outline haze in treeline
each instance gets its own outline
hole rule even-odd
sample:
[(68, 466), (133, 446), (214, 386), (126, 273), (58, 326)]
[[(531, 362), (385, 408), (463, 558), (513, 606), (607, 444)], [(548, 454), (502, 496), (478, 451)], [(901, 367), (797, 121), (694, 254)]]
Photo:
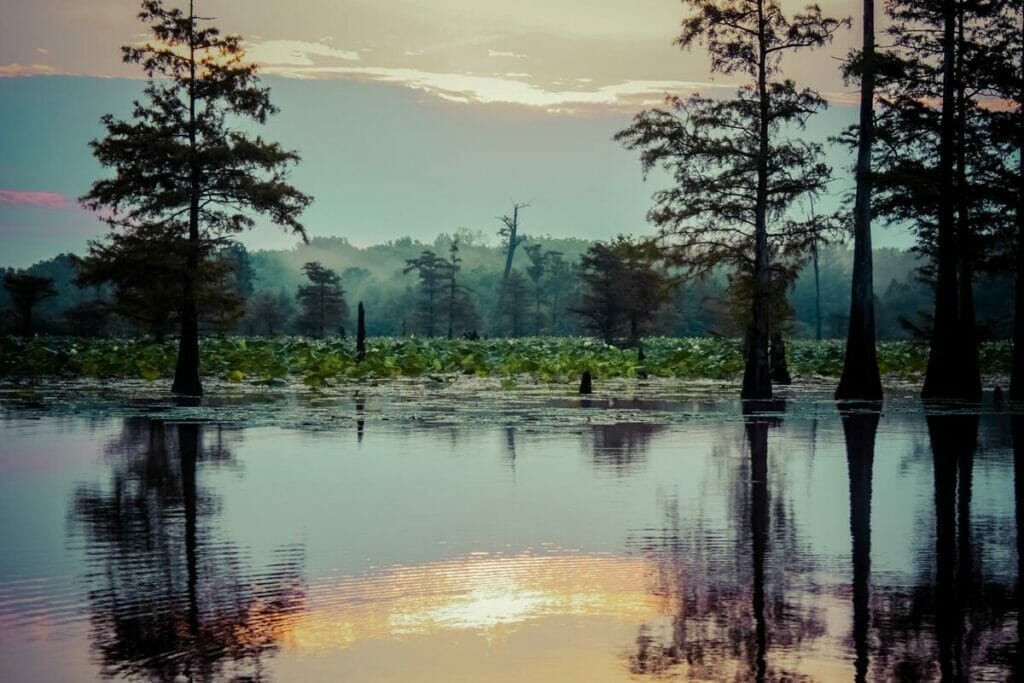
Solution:
[[(545, 261), (537, 285), (530, 273), (538, 270), (522, 245), (514, 255), (513, 270), (523, 291), (517, 298), (501, 300), (505, 255), (496, 235), (464, 230), (441, 235), (428, 244), (407, 238), (362, 249), (341, 238), (316, 238), (291, 250), (249, 251), (239, 244), (226, 249), (209, 296), (201, 298), (200, 318), (202, 333), (265, 336), (318, 333), (302, 323), (299, 288), (310, 284), (302, 266), (315, 262), (337, 274), (347, 312), (333, 321), (326, 333), (355, 335), (355, 307), (360, 300), (367, 306), (366, 328), (370, 336), (428, 335), (428, 307), (424, 301), (430, 296), (416, 270), (405, 272), (409, 262), (428, 252), (447, 261), (452, 242), (457, 240), (461, 262), (457, 280), (468, 306), (457, 318), (453, 336), (474, 332), (482, 336), (599, 335), (581, 306), (588, 287), (580, 272), (581, 258), (594, 243), (582, 239), (526, 238), (525, 247), (537, 246), (542, 254), (557, 252), (562, 262)], [(53, 280), (54, 295), (40, 299), (33, 309), (32, 330), (37, 334), (110, 335), (142, 335), (170, 339), (177, 333), (178, 297), (156, 278), (154, 266), (139, 271), (140, 279), (152, 285), (136, 292), (107, 284), (77, 284), (81, 272), (75, 255), (63, 254), (25, 269), (28, 274)], [(732, 287), (727, 269), (720, 269), (699, 282), (665, 280), (669, 298), (640, 327), (644, 335), (741, 337), (747, 315), (745, 294)], [(821, 339), (845, 337), (849, 312), (849, 285), (853, 252), (847, 244), (824, 246), (819, 250), (820, 317), (813, 262), (808, 260), (785, 295), (785, 309), (780, 321), (787, 337), (815, 339), (821, 321)], [(912, 252), (888, 248), (874, 251), (879, 339), (927, 340), (931, 325), (932, 289), (919, 270), (927, 262)], [(981, 339), (1006, 339), (1012, 331), (1013, 277), (1007, 273), (979, 278), (976, 296)], [(0, 288), (2, 332), (19, 334), (21, 321), (10, 291)], [(447, 336), (447, 317), (438, 294), (433, 335)], [(519, 330), (512, 330), (509, 307), (518, 306)], [(628, 334), (625, 319), (613, 335), (618, 339)]]
[[(90, 144), (95, 157), (108, 171), (81, 200), (112, 228), (83, 259), (70, 258), (79, 287), (94, 287), (92, 298), (63, 288), (64, 309), (57, 310), (55, 283), (12, 273), (4, 279), (23, 335), (32, 332), (36, 306), (50, 308), (50, 325), (77, 325), (82, 333), (132, 328), (160, 338), (174, 332), (180, 339), (173, 391), (200, 395), (200, 333), (344, 334), (356, 300), (364, 302), (373, 334), (441, 336), (595, 334), (610, 343), (637, 345), (644, 334), (711, 334), (741, 337), (745, 360), (741, 397), (771, 399), (774, 360), (784, 358), (783, 335), (847, 336), (846, 361), (836, 398), (880, 400), (882, 393), (875, 346), (878, 337), (917, 336), (931, 342), (924, 398), (978, 400), (982, 394), (978, 342), (1011, 332), (1015, 340), (1010, 396), (1024, 399), (1024, 157), (1024, 56), (1021, 5), (1013, 0), (900, 0), (888, 3), (884, 41), (875, 37), (875, 2), (864, 0), (859, 19), (862, 42), (838, 67), (860, 93), (859, 124), (823, 142), (801, 134), (829, 105), (821, 94), (801, 84), (792, 64), (808, 58), (853, 26), (852, 17), (830, 16), (815, 4), (793, 12), (770, 0), (688, 0), (676, 46), (709, 56), (711, 74), (727, 75), (737, 84), (733, 96), (667, 96), (663, 105), (642, 110), (614, 140), (638, 154), (642, 173), (665, 185), (654, 189), (648, 220), (658, 231), (655, 239), (622, 237), (602, 243), (529, 239), (529, 201), (516, 201), (501, 218), (497, 249), (471, 231), (439, 238), (433, 246), (404, 241), (357, 251), (341, 240), (310, 240), (301, 214), (314, 199), (289, 183), (289, 170), (301, 161), (298, 154), (252, 132), (277, 111), (238, 35), (223, 32), (196, 13), (194, 1), (183, 9), (144, 0), (139, 18), (155, 39), (123, 47), (124, 61), (141, 69), (148, 83), (129, 118), (103, 117), (104, 135)], [(275, 224), (307, 245), (292, 252), (247, 254), (236, 239), (260, 219)], [(834, 211), (820, 209), (831, 183), (852, 170), (829, 167), (827, 145), (856, 149), (855, 190), (848, 205)], [(913, 253), (874, 252), (872, 225), (908, 226), (918, 237)]]

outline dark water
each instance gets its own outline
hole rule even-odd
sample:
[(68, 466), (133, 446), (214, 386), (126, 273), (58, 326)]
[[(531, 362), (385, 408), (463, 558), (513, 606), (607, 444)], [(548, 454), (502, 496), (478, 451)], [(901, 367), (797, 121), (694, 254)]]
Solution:
[(832, 408), (803, 410), (791, 403), (773, 413), (663, 424), (644, 420), (615, 421), (593, 408), (574, 425), (548, 429), (473, 424), (427, 428), (404, 422), (370, 422), (315, 432), (272, 426), (246, 428), (144, 417), (27, 416), (10, 411), (0, 429), (0, 679), (5, 681), (164, 680), (397, 681), (848, 680), (1009, 680), (1018, 672), (1020, 518), (1024, 509), (1024, 419), (1000, 413), (931, 415), (909, 411), (841, 415)]

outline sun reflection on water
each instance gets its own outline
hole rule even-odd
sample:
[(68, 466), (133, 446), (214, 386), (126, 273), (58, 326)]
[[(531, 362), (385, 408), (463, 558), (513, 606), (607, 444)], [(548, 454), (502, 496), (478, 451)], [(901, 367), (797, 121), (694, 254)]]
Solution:
[(590, 554), (542, 555), (524, 553), (513, 555), (467, 555), (440, 562), (411, 566), (397, 566), (355, 577), (326, 578), (308, 588), (305, 609), (279, 620), (277, 639), (286, 648), (310, 651), (346, 647), (360, 641), (436, 635), (445, 632), (471, 631), (499, 639), (528, 621), (554, 617), (597, 617), (635, 624), (672, 609), (669, 603), (645, 590), (652, 569), (644, 559)]

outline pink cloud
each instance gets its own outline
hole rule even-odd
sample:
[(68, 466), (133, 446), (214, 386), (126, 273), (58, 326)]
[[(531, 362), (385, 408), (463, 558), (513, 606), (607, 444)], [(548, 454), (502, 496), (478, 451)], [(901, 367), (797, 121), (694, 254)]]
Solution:
[(78, 209), (78, 203), (61, 194), (48, 192), (34, 192), (0, 189), (0, 205), (19, 205), (54, 210)]
[(55, 72), (54, 68), (48, 65), (40, 64), (29, 64), (27, 65), (16, 63), (0, 65), (0, 78), (29, 76), (36, 75), (51, 74)]

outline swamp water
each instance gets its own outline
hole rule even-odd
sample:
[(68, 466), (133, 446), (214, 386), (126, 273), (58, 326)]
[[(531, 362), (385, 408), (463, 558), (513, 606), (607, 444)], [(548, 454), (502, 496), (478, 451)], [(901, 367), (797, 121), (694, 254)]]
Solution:
[(824, 391), (799, 393), (759, 414), (744, 415), (738, 403), (713, 400), (714, 388), (681, 395), (657, 388), (634, 399), (581, 399), (545, 392), (424, 393), (422, 387), (297, 400), (273, 395), (182, 407), (138, 397), (99, 400), (70, 390), (60, 399), (6, 391), (0, 442), (0, 681), (183, 680), (371, 681), (888, 680), (1005, 680), (1016, 676), (1020, 600), (1018, 566), (1024, 530), (1024, 418), (994, 409), (926, 415), (910, 394), (893, 397), (880, 417), (865, 411), (841, 416)]

